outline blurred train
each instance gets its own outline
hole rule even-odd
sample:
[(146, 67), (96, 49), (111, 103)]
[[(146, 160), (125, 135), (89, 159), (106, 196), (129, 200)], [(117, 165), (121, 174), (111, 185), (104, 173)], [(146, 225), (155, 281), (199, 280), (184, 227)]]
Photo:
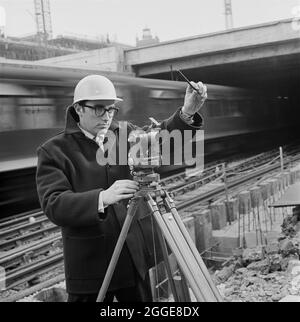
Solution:
[[(97, 73), (97, 71), (17, 63), (0, 63), (0, 173), (18, 169), (35, 167), (36, 161), (36, 148), (43, 142), (63, 129), (64, 123), (65, 110), (72, 102), (74, 88), (77, 82), (86, 75)], [(297, 128), (297, 109), (298, 101), (291, 97), (282, 97), (251, 90), (215, 85), (208, 85), (208, 99), (202, 111), (204, 120), (205, 140), (205, 154), (206, 160), (228, 154), (257, 148), (271, 142), (279, 141), (295, 135)], [(139, 125), (149, 122), (147, 117), (153, 117), (158, 120), (164, 119), (172, 114), (178, 107), (182, 106), (186, 87), (186, 82), (181, 82), (136, 78), (108, 72), (100, 73), (110, 78), (116, 87), (118, 96), (123, 98), (124, 102), (119, 103), (120, 110), (117, 116), (118, 120), (127, 120)]]
[[(10, 161), (35, 156), (37, 146), (48, 138), (61, 131), (64, 126), (65, 110), (72, 102), (74, 88), (79, 79), (96, 71), (30, 65), (1, 63), (0, 68), (0, 161)], [(209, 155), (243, 147), (245, 143), (249, 144), (247, 137), (255, 135), (263, 138), (288, 129), (289, 133), (297, 124), (296, 114), (297, 110), (297, 104), (286, 97), (272, 97), (259, 92), (236, 88), (214, 85), (208, 85), (208, 99), (202, 112), (205, 122), (204, 126), (206, 145), (205, 154)], [(180, 106), (182, 106), (186, 87), (186, 83), (180, 82), (146, 79), (127, 77), (112, 73), (101, 73), (110, 78), (116, 86), (118, 96), (123, 98), (117, 118), (121, 120), (127, 120), (139, 125), (145, 124), (150, 116), (158, 120), (166, 118)]]

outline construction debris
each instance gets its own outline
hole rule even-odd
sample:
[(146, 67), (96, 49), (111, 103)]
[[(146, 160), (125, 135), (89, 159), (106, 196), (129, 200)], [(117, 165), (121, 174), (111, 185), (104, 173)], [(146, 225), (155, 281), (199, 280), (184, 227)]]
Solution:
[(214, 278), (218, 285), (218, 288), (225, 300), (231, 302), (260, 302), (299, 301), (300, 297), (300, 224), (299, 209), (295, 209), (292, 216), (285, 218), (282, 225), (282, 232), (277, 242), (264, 246), (260, 246), (253, 248), (249, 248), (234, 252), (235, 255), (229, 265), (221, 270), (216, 272)]

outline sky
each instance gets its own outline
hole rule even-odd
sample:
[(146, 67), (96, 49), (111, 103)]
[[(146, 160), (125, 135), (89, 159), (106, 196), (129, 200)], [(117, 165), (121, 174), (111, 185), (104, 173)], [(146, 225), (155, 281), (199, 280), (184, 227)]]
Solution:
[[(224, 0), (50, 0), (52, 25), (54, 36), (64, 34), (100, 38), (109, 34), (111, 40), (115, 40), (124, 44), (135, 45), (136, 37), (141, 38), (143, 28), (149, 27), (153, 35), (158, 37), (161, 41), (165, 41), (219, 31), (225, 29)], [(232, 0), (234, 27), (240, 27), (293, 17), (293, 8), (300, 7), (300, 0)], [(36, 29), (34, 11), (34, 0), (0, 0), (0, 7), (5, 7), (6, 17), (6, 25), (5, 29), (8, 36), (20, 36), (35, 33)]]

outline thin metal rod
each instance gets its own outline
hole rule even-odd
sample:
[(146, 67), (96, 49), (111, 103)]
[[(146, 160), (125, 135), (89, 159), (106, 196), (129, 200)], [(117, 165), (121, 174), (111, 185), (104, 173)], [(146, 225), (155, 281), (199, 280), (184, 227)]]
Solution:
[(241, 239), (241, 217), (240, 219), (241, 215), (239, 210), (238, 215), (238, 244), (240, 248), (242, 248)]
[(243, 225), (242, 234), (243, 238), (242, 239), (243, 244), (243, 248), (246, 248), (246, 242), (245, 231), (246, 229), (245, 224), (246, 226), (245, 221), (245, 213), (243, 213), (242, 216), (242, 227)]
[(263, 244), (263, 237), (262, 226), (260, 216), (260, 212), (259, 205), (257, 206), (257, 210), (258, 226), (260, 234), (261, 244), (262, 246)]
[(224, 185), (226, 200), (226, 217), (229, 224), (230, 226), (231, 224), (231, 219), (229, 213), (229, 196), (227, 182), (227, 180), (226, 165), (227, 164), (223, 163), (223, 171), (224, 181)]

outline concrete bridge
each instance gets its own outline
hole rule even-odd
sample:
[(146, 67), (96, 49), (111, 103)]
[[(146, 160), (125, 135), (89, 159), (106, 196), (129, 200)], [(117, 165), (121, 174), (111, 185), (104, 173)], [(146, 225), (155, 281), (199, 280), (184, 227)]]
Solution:
[(279, 95), (287, 95), (297, 92), (300, 82), (300, 23), (291, 19), (286, 19), (278, 21), (202, 35), (160, 43), (143, 47), (113, 47), (89, 51), (42, 60), (36, 61), (38, 64), (43, 63), (53, 65), (70, 66), (80, 68), (88, 68), (96, 70), (106, 70), (114, 72), (126, 72), (141, 77), (183, 80), (175, 70), (180, 69), (192, 80), (201, 80), (207, 83), (247, 87), (272, 89)]
[(278, 87), (289, 89), (294, 88), (299, 85), (300, 79), (300, 29), (295, 20), (288, 19), (279, 21), (214, 33), (165, 42), (150, 46), (125, 50), (125, 56), (124, 60), (127, 70), (133, 71), (137, 76), (167, 79), (180, 79), (179, 74), (171, 70), (181, 69), (190, 79), (203, 81), (210, 83), (263, 88)]

